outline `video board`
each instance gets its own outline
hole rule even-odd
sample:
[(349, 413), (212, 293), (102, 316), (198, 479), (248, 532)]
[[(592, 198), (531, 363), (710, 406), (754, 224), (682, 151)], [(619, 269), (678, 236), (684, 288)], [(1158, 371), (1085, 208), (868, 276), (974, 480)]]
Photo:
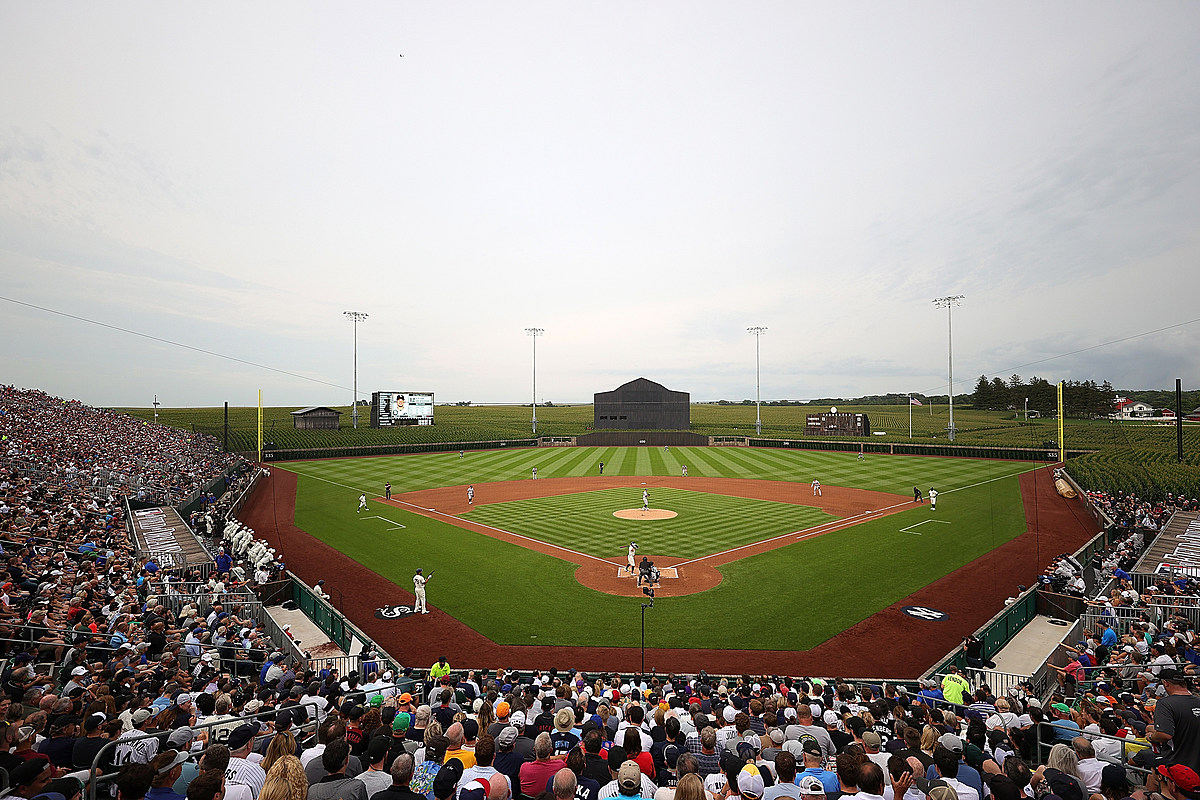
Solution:
[(399, 425), (433, 425), (434, 407), (434, 392), (412, 392), (390, 391), (388, 392), (373, 392), (371, 414), (373, 427), (387, 427)]

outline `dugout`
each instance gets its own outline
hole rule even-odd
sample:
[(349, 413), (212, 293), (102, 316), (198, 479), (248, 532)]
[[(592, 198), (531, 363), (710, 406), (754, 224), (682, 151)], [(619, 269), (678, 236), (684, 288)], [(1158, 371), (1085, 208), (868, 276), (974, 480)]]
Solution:
[(638, 378), (611, 391), (594, 393), (594, 428), (598, 430), (649, 430), (653, 429), (686, 430), (690, 428), (690, 393), (673, 391), (657, 383), (644, 378)]
[(295, 429), (339, 429), (341, 412), (327, 407), (310, 407), (291, 412)]
[(849, 412), (807, 414), (806, 419), (805, 434), (809, 436), (871, 436), (869, 419), (866, 414)]

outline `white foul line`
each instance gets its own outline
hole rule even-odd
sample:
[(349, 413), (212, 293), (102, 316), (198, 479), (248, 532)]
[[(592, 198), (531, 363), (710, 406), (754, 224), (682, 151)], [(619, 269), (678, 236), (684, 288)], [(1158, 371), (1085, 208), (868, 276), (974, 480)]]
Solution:
[(924, 535), (919, 532), (910, 531), (911, 529), (927, 523), (950, 524), (948, 521), (940, 520), (926, 520), (919, 522), (898, 530), (901, 532), (910, 533), (914, 535)]
[(381, 516), (375, 516), (361, 517), (360, 515), (359, 520), (374, 519), (378, 519), (386, 521), (402, 529), (407, 527), (402, 524), (386, 518)]
[(482, 523), (467, 520), (462, 517), (426, 508), (401, 500), (394, 498), (392, 502), (410, 506), (431, 514), (435, 514), (456, 520), (460, 523), (465, 523), (483, 528), (516, 538), (552, 548), (581, 557), (588, 558), (603, 563), (612, 565), (620, 562), (615, 562), (541, 540)]
[[(866, 517), (912, 504), (908, 500), (879, 509), (870, 510), (854, 516), (840, 519), (811, 528), (784, 534), (676, 564), (676, 567), (707, 560), (790, 537), (794, 537), (797, 541), (850, 526), (862, 521)], [(1041, 465), (1022, 471), (989, 479), (965, 486), (939, 492), (939, 496), (984, 485), (1010, 477), (1041, 469)]]

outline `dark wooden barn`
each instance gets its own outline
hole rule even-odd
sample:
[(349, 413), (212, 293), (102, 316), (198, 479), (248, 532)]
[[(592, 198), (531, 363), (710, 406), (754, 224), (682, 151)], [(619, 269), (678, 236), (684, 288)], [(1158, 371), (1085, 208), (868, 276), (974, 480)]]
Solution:
[(310, 407), (291, 412), (295, 429), (338, 429), (340, 425), (340, 417), (342, 412), (326, 407)]
[(650, 430), (654, 429), (677, 430), (686, 430), (690, 428), (690, 395), (686, 392), (672, 391), (659, 384), (644, 378), (639, 378), (623, 385), (612, 391), (594, 393), (594, 429)]

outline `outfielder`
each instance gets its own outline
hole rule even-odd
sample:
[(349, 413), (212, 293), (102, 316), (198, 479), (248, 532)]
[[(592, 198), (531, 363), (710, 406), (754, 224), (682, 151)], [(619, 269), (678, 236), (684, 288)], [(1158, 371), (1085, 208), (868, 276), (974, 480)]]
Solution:
[(422, 574), (423, 570), (418, 568), (414, 576), (414, 590), (415, 598), (414, 613), (428, 614), (429, 613), (426, 607), (426, 593), (425, 586), (427, 582), (432, 576), (433, 572), (427, 577)]
[(635, 561), (635, 553), (639, 546), (635, 542), (631, 542), (628, 548), (627, 561), (627, 567), (631, 576), (635, 574), (635, 570), (636, 566)]
[(688, 475), (688, 469), (687, 465), (682, 465), (682, 477), (687, 477)]
[(536, 466), (532, 468), (532, 479), (535, 480), (537, 479), (537, 468)]

